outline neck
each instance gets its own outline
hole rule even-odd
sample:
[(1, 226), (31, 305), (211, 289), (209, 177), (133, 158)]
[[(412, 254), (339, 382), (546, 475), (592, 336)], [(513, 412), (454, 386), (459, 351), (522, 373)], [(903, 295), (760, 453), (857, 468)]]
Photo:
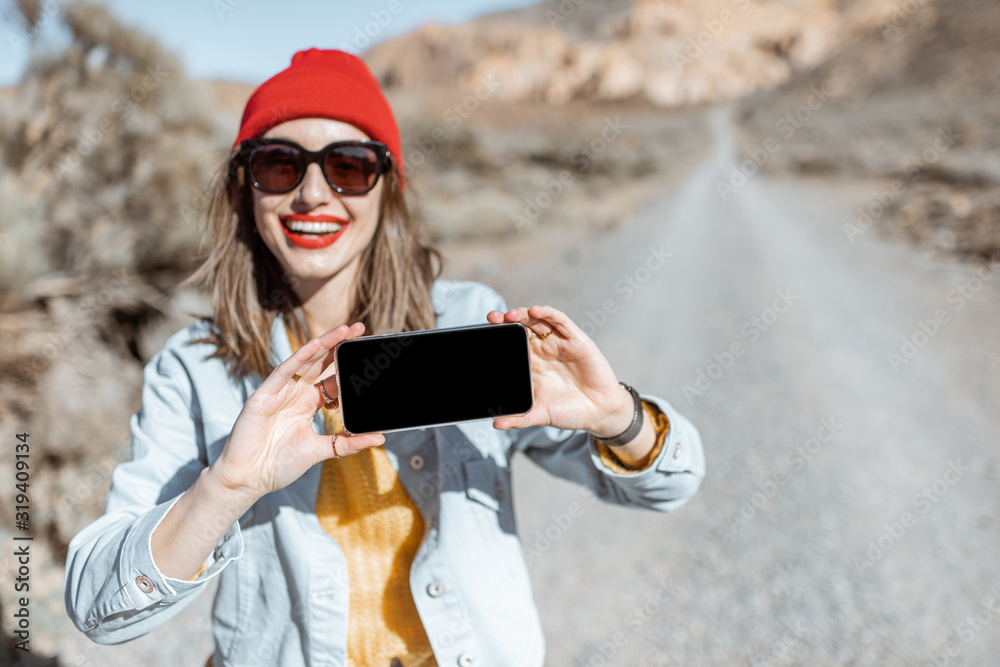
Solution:
[(352, 325), (348, 320), (353, 306), (355, 281), (360, 263), (360, 255), (347, 266), (327, 280), (303, 281), (297, 289), (297, 293), (302, 302), (302, 310), (308, 330), (307, 337), (312, 338), (318, 337), (342, 324)]

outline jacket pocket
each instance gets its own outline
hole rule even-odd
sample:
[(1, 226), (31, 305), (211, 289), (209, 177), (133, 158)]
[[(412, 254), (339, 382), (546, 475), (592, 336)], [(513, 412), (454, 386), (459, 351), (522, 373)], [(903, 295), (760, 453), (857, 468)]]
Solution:
[(509, 494), (509, 474), (490, 457), (463, 462), (466, 481), (465, 495), (470, 501), (464, 513), (471, 524), (463, 527), (463, 534), (475, 539), (477, 556), (482, 563), (492, 563), (491, 571), (496, 575), (493, 579), (494, 584), (504, 587), (517, 579), (517, 570), (511, 559), (522, 559)]
[(465, 461), (462, 465), (465, 469), (465, 496), (496, 512), (500, 511), (501, 507), (497, 492), (500, 487), (497, 472), (497, 464), (493, 459), (488, 458), (472, 461)]
[(495, 512), (500, 512), (501, 504), (497, 497), (498, 483), (497, 466), (493, 458), (486, 458), (463, 462), (466, 478), (466, 494), (468, 498), (479, 503)]

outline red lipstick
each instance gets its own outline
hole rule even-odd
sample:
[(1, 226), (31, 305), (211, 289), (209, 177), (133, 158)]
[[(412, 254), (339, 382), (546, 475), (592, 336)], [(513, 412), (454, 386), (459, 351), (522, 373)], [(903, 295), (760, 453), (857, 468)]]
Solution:
[[(293, 245), (309, 249), (316, 249), (328, 247), (337, 241), (348, 227), (350, 221), (336, 216), (324, 215), (293, 214), (280, 217), (282, 229), (287, 238)], [(295, 221), (310, 223), (335, 223), (341, 225), (339, 230), (320, 233), (311, 233), (302, 230), (293, 231), (288, 224)]]

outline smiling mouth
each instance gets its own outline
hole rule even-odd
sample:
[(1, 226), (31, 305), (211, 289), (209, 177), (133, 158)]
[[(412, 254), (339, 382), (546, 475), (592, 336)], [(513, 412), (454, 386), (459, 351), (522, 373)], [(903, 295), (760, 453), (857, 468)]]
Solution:
[(351, 221), (331, 216), (315, 216), (293, 215), (280, 219), (282, 230), (290, 243), (301, 248), (312, 249), (324, 248), (333, 244), (344, 234)]
[(282, 224), (289, 230), (300, 234), (311, 235), (323, 235), (338, 232), (344, 226), (343, 223), (333, 222), (310, 222), (299, 220), (282, 220)]

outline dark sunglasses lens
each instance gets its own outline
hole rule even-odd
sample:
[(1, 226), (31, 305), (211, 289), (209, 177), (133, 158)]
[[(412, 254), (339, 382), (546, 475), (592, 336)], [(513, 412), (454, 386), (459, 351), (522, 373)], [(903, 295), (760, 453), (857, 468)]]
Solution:
[(353, 145), (335, 147), (327, 154), (324, 166), (325, 172), (330, 183), (341, 189), (345, 193), (360, 193), (369, 190), (374, 184), (378, 176), (379, 158), (378, 153), (370, 147)]
[(295, 187), (301, 175), (302, 157), (300, 151), (293, 147), (277, 144), (257, 147), (250, 156), (250, 174), (257, 187), (263, 191), (271, 193), (281, 193), (290, 191)]

